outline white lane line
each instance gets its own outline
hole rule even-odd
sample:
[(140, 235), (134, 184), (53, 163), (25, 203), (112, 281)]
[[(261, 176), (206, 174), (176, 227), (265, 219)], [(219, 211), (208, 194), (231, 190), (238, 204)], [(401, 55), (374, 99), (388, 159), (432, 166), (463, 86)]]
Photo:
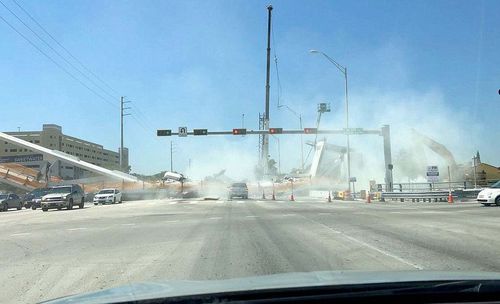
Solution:
[(328, 215), (331, 213), (324, 212), (320, 212), (322, 213), (318, 213), (318, 215)]
[(14, 234), (9, 235), (11, 236), (22, 236), (29, 235), (32, 233), (18, 233)]
[(170, 202), (169, 205), (173, 205), (179, 203), (177, 202)]
[(72, 228), (66, 229), (69, 231), (70, 231), (85, 230), (89, 228), (81, 227), (77, 227), (79, 228)]
[(216, 201), (216, 204), (221, 204), (225, 203), (225, 201)]
[(249, 215), (247, 216), (245, 217), (247, 218), (259, 218), (259, 216)]
[(339, 234), (340, 234), (344, 237), (354, 242), (371, 249), (391, 258), (395, 259), (400, 262), (413, 267), (419, 270), (423, 270), (423, 267), (419, 265), (406, 260), (396, 255), (386, 251), (378, 248), (365, 242), (348, 235), (340, 231), (334, 229), (325, 224), (312, 220), (306, 217), (305, 218), (328, 229), (334, 233)]
[(137, 224), (134, 223), (127, 223), (123, 224), (120, 225), (124, 226), (133, 226)]
[(165, 223), (175, 223), (180, 221), (178, 220), (168, 220), (170, 221), (165, 221)]
[(189, 204), (198, 204), (198, 201), (190, 201)]
[(238, 201), (236, 202), (241, 204), (242, 203), (246, 203), (243, 201)]
[(297, 214), (282, 214), (282, 216), (294, 216)]
[(223, 218), (221, 217), (212, 217), (208, 219), (214, 220), (218, 220)]

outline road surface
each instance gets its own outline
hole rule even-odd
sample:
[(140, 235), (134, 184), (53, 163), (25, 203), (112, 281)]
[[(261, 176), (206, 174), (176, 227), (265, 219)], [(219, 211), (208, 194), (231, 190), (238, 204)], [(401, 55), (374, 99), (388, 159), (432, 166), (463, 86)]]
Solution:
[(500, 229), (500, 208), (480, 206), (474, 203), (385, 203), (343, 202), (307, 199), (294, 201), (237, 201), (158, 200), (127, 202), (119, 205), (89, 206), (81, 210), (43, 212), (28, 210), (0, 212), (0, 271), (0, 303), (31, 303), (71, 294), (97, 290), (135, 282), (174, 279), (200, 280), (260, 275), (276, 273), (324, 270), (417, 270), (500, 271), (500, 238), (497, 234)]

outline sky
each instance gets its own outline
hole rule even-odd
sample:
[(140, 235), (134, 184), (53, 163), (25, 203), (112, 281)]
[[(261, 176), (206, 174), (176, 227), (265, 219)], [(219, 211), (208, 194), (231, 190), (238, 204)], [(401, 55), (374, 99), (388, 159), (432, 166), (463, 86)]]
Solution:
[[(1, 0), (0, 11), (0, 102), (3, 114), (0, 123), (1, 131), (40, 130), (44, 123), (61, 124), (64, 133), (104, 145), (108, 149), (117, 150), (119, 146), (119, 97), (126, 96), (131, 115), (125, 117), (125, 146), (129, 147), (132, 173), (153, 174), (170, 168), (170, 141), (173, 141), (173, 169), (199, 177), (226, 169), (228, 174), (238, 178), (251, 172), (258, 156), (257, 136), (186, 137), (156, 137), (156, 129), (205, 128), (209, 130), (229, 130), (243, 126), (258, 130), (258, 114), (264, 112), (266, 56), (267, 4), (273, 4), (273, 20), (270, 110), (271, 126), (297, 130), (300, 121), (285, 105), (302, 115), (304, 127), (314, 127), (317, 116), (316, 107), (319, 102), (330, 102), (332, 111), (322, 116), (321, 128), (338, 129), (345, 127), (344, 79), (342, 74), (321, 55), (308, 53), (311, 48), (326, 53), (348, 69), (350, 126), (376, 130), (385, 124), (390, 124), (394, 159), (414, 145), (410, 130), (415, 129), (445, 145), (460, 163), (469, 162), (476, 151), (480, 151), (482, 161), (500, 166), (500, 19), (496, 15), (500, 8), (500, 1), (167, 1), (63, 1)], [(280, 168), (283, 173), (300, 166), (300, 137), (284, 135), (270, 140), (270, 156), (280, 161)], [(363, 154), (365, 164), (373, 164), (373, 178), (381, 178), (383, 157), (381, 138), (376, 136), (352, 136), (352, 149)], [(331, 136), (326, 139), (333, 144), (345, 145), (345, 136)], [(6, 6), (50, 45), (51, 49), (19, 21)], [(60, 45), (50, 38), (17, 4), (26, 10)], [(5, 20), (25, 36), (36, 48), (8, 25)], [(437, 158), (427, 152), (429, 165)], [(310, 151), (307, 145), (304, 150), (307, 157)]]

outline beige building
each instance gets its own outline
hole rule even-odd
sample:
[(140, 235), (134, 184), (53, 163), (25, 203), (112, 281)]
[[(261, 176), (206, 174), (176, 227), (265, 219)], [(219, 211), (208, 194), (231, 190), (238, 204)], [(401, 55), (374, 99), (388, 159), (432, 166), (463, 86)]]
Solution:
[[(101, 145), (63, 134), (62, 127), (54, 124), (44, 124), (41, 131), (4, 132), (7, 134), (44, 147), (50, 149), (61, 151), (87, 162), (109, 169), (116, 170), (120, 170), (120, 157), (118, 152), (105, 149)], [(43, 155), (24, 148), (19, 147), (1, 140), (0, 145), (0, 163), (5, 163), (9, 162), (18, 163), (43, 172), (49, 165), (51, 175), (59, 176), (65, 179), (74, 179), (89, 176), (89, 172), (65, 163), (58, 161), (52, 164), (43, 159)], [(128, 168), (128, 149), (124, 148), (123, 158), (124, 168)]]

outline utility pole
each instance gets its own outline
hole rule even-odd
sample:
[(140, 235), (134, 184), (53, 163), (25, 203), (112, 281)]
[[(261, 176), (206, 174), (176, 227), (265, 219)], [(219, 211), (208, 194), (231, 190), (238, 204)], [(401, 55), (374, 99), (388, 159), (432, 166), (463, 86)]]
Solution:
[[(273, 9), (272, 5), (267, 6), (268, 12), (268, 17), (267, 40), (267, 54), (266, 77), (266, 83), (265, 90), (266, 88), (265, 101), (264, 126), (264, 131), (269, 129), (269, 110), (270, 80), (270, 60), (271, 50), (270, 46), (271, 32), (271, 25), (272, 9)], [(268, 167), (269, 161), (268, 163), (269, 153), (269, 136), (266, 134), (263, 135), (261, 162), (262, 162), (262, 166), (264, 170), (264, 174), (268, 173)]]
[(124, 110), (129, 109), (131, 108), (129, 107), (124, 107), (125, 102), (126, 103), (130, 103), (130, 101), (124, 101), (124, 97), (122, 95), (120, 102), (120, 154), (119, 152), (120, 160), (120, 171), (124, 171), (123, 153), (124, 149), (124, 143), (123, 128), (124, 116), (127, 116), (131, 114), (129, 113), (124, 113)]
[(173, 172), (173, 143), (174, 142), (170, 141), (170, 171)]

